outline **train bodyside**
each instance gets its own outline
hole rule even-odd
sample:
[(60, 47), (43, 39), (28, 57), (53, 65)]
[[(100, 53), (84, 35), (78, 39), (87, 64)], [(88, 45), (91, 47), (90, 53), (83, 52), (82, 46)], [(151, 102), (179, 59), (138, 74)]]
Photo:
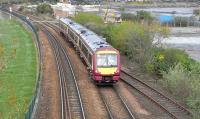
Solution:
[[(59, 21), (59, 25), (63, 34), (67, 37), (69, 41), (71, 41), (76, 48), (80, 53), (80, 56), (83, 58), (91, 72), (92, 72), (92, 76), (93, 80), (99, 83), (108, 82), (112, 82), (110, 83), (116, 82), (118, 81), (120, 74), (120, 55), (118, 51), (111, 46), (106, 44), (107, 43), (99, 40), (96, 41), (100, 42), (99, 44), (97, 43), (95, 44), (100, 46), (98, 47), (94, 50), (94, 47), (91, 47), (91, 43), (89, 39), (100, 39), (97, 35), (84, 27), (68, 19), (65, 20), (69, 20), (66, 22), (63, 21), (64, 19)], [(85, 39), (89, 40), (88, 41), (87, 43)], [(105, 62), (109, 60), (111, 61), (109, 62)]]

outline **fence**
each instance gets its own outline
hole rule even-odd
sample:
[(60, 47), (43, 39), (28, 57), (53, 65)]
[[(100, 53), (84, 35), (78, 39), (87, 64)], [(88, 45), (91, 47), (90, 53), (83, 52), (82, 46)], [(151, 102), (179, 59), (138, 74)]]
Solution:
[(37, 48), (38, 56), (39, 63), (40, 63), (38, 67), (37, 76), (38, 79), (37, 80), (35, 93), (29, 105), (29, 107), (25, 115), (25, 119), (31, 119), (32, 117), (32, 116), (34, 109), (37, 105), (39, 99), (40, 93), (40, 83), (43, 77), (42, 71), (42, 48), (40, 44), (39, 38), (36, 27), (33, 25), (31, 21), (29, 21), (28, 17), (25, 16), (14, 12), (11, 12), (6, 9), (0, 8), (0, 10), (2, 10), (3, 11), (11, 14), (19, 19), (28, 26), (31, 30), (35, 38), (35, 43)]

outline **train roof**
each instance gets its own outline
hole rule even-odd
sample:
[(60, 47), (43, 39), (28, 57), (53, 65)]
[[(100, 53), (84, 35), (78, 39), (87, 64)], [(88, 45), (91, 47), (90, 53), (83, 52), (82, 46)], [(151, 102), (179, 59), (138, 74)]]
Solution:
[(84, 41), (90, 48), (93, 52), (94, 52), (100, 48), (103, 48), (108, 47), (112, 48), (112, 46), (106, 42), (103, 38), (100, 37), (95, 33), (83, 26), (75, 22), (70, 19), (66, 18), (61, 18), (60, 20), (67, 25), (73, 30), (81, 36), (82, 40), (84, 40)]

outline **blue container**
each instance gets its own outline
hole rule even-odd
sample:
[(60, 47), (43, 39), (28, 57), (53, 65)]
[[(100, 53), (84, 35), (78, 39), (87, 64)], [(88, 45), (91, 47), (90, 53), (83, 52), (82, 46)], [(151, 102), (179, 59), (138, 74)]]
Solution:
[(169, 15), (160, 15), (159, 18), (160, 23), (164, 23), (171, 22), (173, 21), (174, 17)]

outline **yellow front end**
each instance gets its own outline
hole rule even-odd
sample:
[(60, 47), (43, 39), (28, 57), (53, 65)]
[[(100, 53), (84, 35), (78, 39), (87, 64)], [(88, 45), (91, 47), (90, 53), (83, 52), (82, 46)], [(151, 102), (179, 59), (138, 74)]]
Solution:
[[(117, 64), (116, 66), (112, 66), (98, 67), (98, 66), (97, 64), (97, 69), (100, 74), (103, 75), (111, 75), (115, 74), (115, 73), (117, 70)], [(106, 51), (107, 50), (103, 51), (99, 51), (98, 50), (97, 55), (115, 55), (117, 57), (117, 52), (115, 51), (108, 51), (110, 50)], [(116, 59), (116, 65), (117, 63), (117, 58)]]
[(98, 72), (103, 75), (111, 75), (115, 74), (116, 70), (117, 72), (117, 67), (113, 67), (111, 68), (97, 68)]
[(96, 64), (95, 70), (96, 70), (94, 74), (94, 79), (98, 82), (117, 82), (119, 78), (119, 68), (118, 61), (119, 63), (118, 54), (116, 51), (106, 50), (102, 50), (104, 51), (98, 51), (96, 56), (96, 62), (95, 66)]

